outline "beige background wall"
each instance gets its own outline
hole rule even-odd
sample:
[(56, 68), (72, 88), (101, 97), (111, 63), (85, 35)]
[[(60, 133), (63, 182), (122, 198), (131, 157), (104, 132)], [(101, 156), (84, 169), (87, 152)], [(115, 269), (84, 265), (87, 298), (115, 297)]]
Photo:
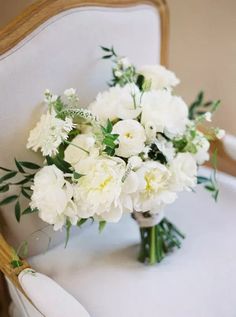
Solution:
[[(215, 122), (219, 125), (225, 128), (228, 132), (236, 134), (236, 104), (235, 100), (236, 90), (236, 0), (167, 0), (169, 5), (171, 17), (171, 35), (170, 58), (170, 68), (174, 70), (181, 80), (181, 84), (178, 89), (178, 93), (182, 95), (188, 103), (194, 98), (196, 94), (200, 89), (204, 89), (208, 98), (222, 99), (222, 106), (215, 118)], [(13, 17), (35, 0), (0, 0), (0, 26), (2, 26)]]

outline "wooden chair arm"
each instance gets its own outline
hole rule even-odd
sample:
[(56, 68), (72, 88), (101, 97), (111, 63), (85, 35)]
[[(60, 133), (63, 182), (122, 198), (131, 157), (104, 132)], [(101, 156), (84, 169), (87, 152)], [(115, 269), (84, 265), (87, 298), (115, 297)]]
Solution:
[(20, 272), (27, 268), (30, 268), (29, 264), (24, 260), (20, 261), (22, 262), (22, 266), (19, 267), (14, 269), (11, 265), (11, 262), (13, 258), (13, 251), (12, 247), (8, 244), (0, 232), (0, 271), (2, 271), (5, 276), (13, 283), (13, 285), (25, 295), (23, 290), (20, 285), (18, 280), (18, 276)]

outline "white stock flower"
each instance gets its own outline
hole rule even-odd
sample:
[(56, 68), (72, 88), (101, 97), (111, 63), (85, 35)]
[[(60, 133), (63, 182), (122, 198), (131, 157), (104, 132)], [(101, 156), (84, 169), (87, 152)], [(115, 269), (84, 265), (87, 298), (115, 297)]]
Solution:
[(142, 125), (138, 122), (134, 120), (129, 119), (127, 120), (122, 120), (116, 123), (113, 127), (112, 133), (117, 134), (119, 134), (119, 146), (116, 150), (116, 155), (127, 158), (131, 156), (136, 155), (143, 151), (145, 145), (144, 143), (146, 139), (145, 132), (145, 131)]
[(157, 132), (161, 132), (166, 134), (167, 136), (172, 137), (177, 135), (181, 135), (185, 132), (186, 126), (188, 122), (188, 108), (187, 106), (181, 97), (172, 96), (170, 92), (165, 90), (159, 91), (152, 91), (144, 93), (142, 100), (142, 114), (141, 121), (144, 126), (151, 121), (155, 126)]
[(31, 130), (30, 135), (28, 139), (27, 146), (28, 150), (30, 148), (35, 152), (40, 149), (44, 157), (45, 156), (50, 156), (54, 155), (58, 153), (58, 148), (61, 143), (68, 138), (68, 134), (74, 127), (72, 119), (68, 117), (64, 120), (56, 118), (56, 114), (52, 109), (50, 113), (49, 110), (47, 113), (42, 115), (40, 119), (35, 128)]
[(71, 141), (71, 145), (70, 143), (65, 150), (64, 155), (64, 159), (73, 166), (74, 166), (82, 159), (83, 159), (87, 158), (90, 153), (91, 150), (94, 149), (95, 144), (95, 140), (93, 136), (88, 134), (79, 134)]
[(111, 222), (117, 222), (121, 218), (123, 211), (123, 207), (122, 200), (120, 199), (122, 192), (122, 178), (125, 172), (125, 165), (124, 161), (100, 157), (96, 158), (88, 157), (88, 158), (79, 162), (76, 166), (76, 171), (81, 174), (85, 175), (80, 178), (75, 188), (75, 202), (78, 207), (78, 213), (81, 218), (86, 218), (95, 216)]
[(97, 95), (96, 100), (89, 105), (89, 109), (102, 121), (106, 121), (107, 119), (114, 120), (118, 118), (121, 119), (134, 119), (140, 114), (141, 110), (139, 103), (140, 97), (140, 93), (137, 87), (133, 84), (128, 84), (123, 87), (118, 86), (112, 87), (108, 90)]
[(67, 216), (74, 225), (78, 219), (77, 209), (75, 205), (72, 200), (73, 190), (72, 185), (64, 179), (64, 176), (62, 171), (58, 169), (55, 165), (43, 167), (34, 177), (34, 183), (32, 187), (33, 192), (30, 205), (32, 209), (37, 208), (39, 211), (39, 217), (44, 221), (54, 226), (55, 231), (63, 227), (66, 221)]
[(196, 148), (196, 153), (192, 154), (193, 157), (199, 165), (203, 164), (205, 161), (209, 160), (210, 155), (209, 154), (210, 143), (206, 138), (202, 132), (198, 131), (197, 132), (197, 133), (193, 141), (192, 141)]
[(170, 188), (171, 172), (163, 165), (158, 162), (149, 161), (142, 164), (140, 169), (135, 172), (138, 177), (139, 183), (137, 191), (133, 195), (134, 210), (141, 212), (151, 211), (152, 213), (156, 213), (160, 212), (165, 205), (173, 203), (177, 196)]
[(180, 81), (173, 72), (160, 65), (144, 65), (138, 69), (138, 73), (142, 74), (145, 78), (147, 80), (151, 80), (151, 89), (156, 90), (157, 90), (165, 88), (171, 89), (169, 88), (176, 86)]
[(190, 188), (196, 186), (197, 166), (196, 162), (190, 153), (178, 153), (176, 157), (177, 158), (174, 158), (170, 165), (170, 170), (172, 175), (171, 178), (171, 189), (175, 191), (190, 190)]

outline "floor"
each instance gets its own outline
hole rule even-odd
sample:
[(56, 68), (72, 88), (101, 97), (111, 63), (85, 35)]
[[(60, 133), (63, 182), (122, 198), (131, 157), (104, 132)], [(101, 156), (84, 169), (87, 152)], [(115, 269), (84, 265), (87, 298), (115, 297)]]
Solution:
[(8, 312), (8, 308), (10, 300), (9, 301), (9, 296), (5, 281), (3, 276), (1, 272), (0, 273), (0, 317), (9, 317)]

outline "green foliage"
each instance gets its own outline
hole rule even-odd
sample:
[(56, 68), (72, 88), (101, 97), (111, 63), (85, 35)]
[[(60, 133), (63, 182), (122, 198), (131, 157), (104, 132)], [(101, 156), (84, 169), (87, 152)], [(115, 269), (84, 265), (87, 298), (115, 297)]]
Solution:
[(160, 151), (155, 143), (153, 143), (152, 145), (151, 143), (150, 149), (148, 153), (148, 157), (153, 160), (155, 161), (159, 161), (162, 164), (167, 164), (167, 160), (163, 153)]
[(173, 249), (181, 247), (181, 239), (185, 238), (184, 234), (180, 232), (178, 228), (165, 218), (160, 222), (160, 223), (152, 227), (144, 228), (140, 228), (141, 240), (141, 247), (139, 255), (139, 261), (145, 263), (153, 265), (162, 261), (167, 254), (173, 251)]
[(214, 200), (217, 201), (219, 193), (219, 188), (216, 176), (217, 164), (217, 151), (215, 151), (212, 156), (212, 164), (213, 170), (211, 175), (209, 176), (211, 177), (199, 176), (197, 178), (197, 183), (199, 184), (203, 184), (205, 189), (210, 192)]
[(65, 224), (66, 231), (66, 235), (65, 248), (67, 247), (69, 240), (70, 236), (70, 232), (72, 224), (71, 223), (68, 217), (66, 220), (66, 226)]
[(197, 96), (194, 102), (190, 105), (189, 110), (189, 119), (193, 120), (200, 116), (204, 115), (206, 112), (210, 112), (212, 113), (216, 111), (220, 104), (220, 100), (214, 101), (209, 101), (205, 102), (204, 99), (204, 93), (202, 90)]
[(100, 221), (99, 224), (99, 232), (101, 233), (104, 229), (106, 225), (106, 221)]
[[(0, 178), (0, 183), (2, 184), (0, 187), (0, 193), (5, 193), (10, 190), (12, 186), (16, 186), (19, 190), (18, 194), (11, 195), (2, 199), (0, 202), (0, 206), (6, 205), (15, 202), (15, 208), (14, 206), (16, 220), (20, 223), (21, 215), (31, 213), (38, 210), (33, 210), (29, 207), (22, 212), (21, 203), (21, 198), (24, 197), (30, 200), (32, 193), (31, 187), (35, 174), (31, 172), (27, 172), (27, 170), (34, 171), (39, 169), (40, 167), (39, 165), (31, 162), (25, 161), (17, 161), (15, 158), (15, 163), (17, 170), (11, 170), (7, 168), (0, 167), (1, 170), (7, 172), (7, 173)], [(17, 176), (17, 180), (13, 179)], [(20, 176), (22, 178), (19, 180)]]
[(114, 156), (115, 153), (115, 149), (119, 147), (118, 140), (119, 134), (112, 134), (112, 130), (113, 126), (110, 120), (108, 119), (106, 127), (101, 126), (101, 130), (103, 135), (102, 145), (103, 143), (105, 146), (104, 152), (110, 156)]
[(77, 226), (80, 227), (85, 223), (87, 223), (85, 222), (89, 219), (87, 218), (81, 218), (79, 221), (78, 219)]
[(59, 169), (65, 173), (71, 173), (73, 169), (72, 166), (61, 157), (60, 153), (54, 157), (46, 156), (46, 160), (48, 165), (54, 165), (59, 168)]

